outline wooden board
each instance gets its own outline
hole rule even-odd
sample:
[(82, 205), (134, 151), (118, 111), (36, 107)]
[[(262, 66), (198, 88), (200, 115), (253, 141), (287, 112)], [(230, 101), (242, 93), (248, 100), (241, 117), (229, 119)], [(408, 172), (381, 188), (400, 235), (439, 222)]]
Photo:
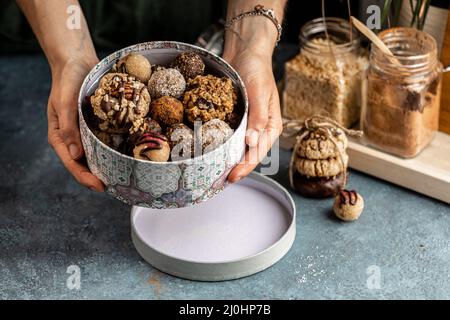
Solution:
[(450, 204), (450, 135), (442, 132), (438, 132), (432, 143), (415, 158), (411, 159), (402, 159), (371, 148), (363, 145), (354, 140), (350, 141), (347, 151), (349, 155), (349, 167), (399, 185), (445, 202)]
[[(376, 177), (393, 183), (418, 192), (431, 197), (450, 203), (450, 135), (439, 131), (436, 136), (429, 146), (420, 154), (415, 159), (403, 159), (360, 144), (357, 140), (350, 139), (349, 146), (347, 150), (349, 157), (349, 167)], [(292, 149), (295, 139), (280, 138), (280, 147), (284, 149)]]
[[(441, 102), (440, 123), (440, 131), (450, 133), (450, 72), (448, 72), (443, 74), (443, 81)], [(450, 10), (449, 15), (447, 21), (447, 25), (443, 48), (441, 58), (441, 60), (444, 66), (450, 65)]]

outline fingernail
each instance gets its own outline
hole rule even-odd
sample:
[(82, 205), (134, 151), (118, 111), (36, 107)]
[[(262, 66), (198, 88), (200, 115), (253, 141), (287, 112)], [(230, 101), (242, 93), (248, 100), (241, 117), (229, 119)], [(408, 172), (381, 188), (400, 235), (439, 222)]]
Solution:
[(78, 147), (74, 144), (70, 144), (69, 147), (69, 152), (71, 156), (75, 161), (79, 155), (79, 151)]

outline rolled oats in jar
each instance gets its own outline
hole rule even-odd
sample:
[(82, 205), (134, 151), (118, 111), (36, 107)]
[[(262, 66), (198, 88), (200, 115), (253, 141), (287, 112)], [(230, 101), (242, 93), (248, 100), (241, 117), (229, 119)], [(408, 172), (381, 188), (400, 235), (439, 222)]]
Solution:
[(286, 64), (285, 81), (285, 90), (283, 96), (283, 116), (289, 119), (304, 120), (314, 115), (323, 114), (333, 118), (345, 127), (349, 127), (359, 120), (361, 101), (361, 82), (368, 65), (368, 60), (360, 45), (360, 39), (355, 29), (352, 29), (348, 21), (339, 18), (327, 17), (325, 21), (321, 18), (315, 19), (305, 24), (302, 28), (300, 34), (301, 51), (297, 56)]
[(398, 62), (388, 58), (376, 47), (372, 45), (370, 57), (370, 67), (367, 74), (367, 99), (363, 106), (361, 118), (361, 127), (364, 132), (364, 142), (381, 150), (406, 158), (414, 157), (427, 146), (438, 129), (439, 117), (442, 65), (438, 59), (436, 42), (433, 37), (426, 33), (412, 28), (392, 28), (382, 32), (378, 35), (394, 54)]

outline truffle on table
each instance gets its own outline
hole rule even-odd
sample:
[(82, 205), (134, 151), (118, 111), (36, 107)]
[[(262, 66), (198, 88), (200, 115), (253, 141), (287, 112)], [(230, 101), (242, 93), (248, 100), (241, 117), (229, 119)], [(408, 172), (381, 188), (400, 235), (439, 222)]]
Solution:
[(210, 75), (198, 76), (188, 81), (188, 88), (185, 93), (183, 98), (183, 102), (188, 121), (192, 123), (199, 121), (206, 122), (215, 119), (225, 120), (227, 115), (233, 112), (237, 99), (237, 92), (233, 85), (232, 80), (226, 77), (220, 78)]
[(342, 220), (347, 221), (353, 221), (358, 219), (362, 212), (364, 208), (364, 201), (361, 195), (359, 195), (356, 191), (352, 190), (343, 190), (336, 196), (333, 208), (333, 210), (336, 216)]
[(172, 97), (168, 96), (163, 96), (151, 102), (149, 113), (152, 119), (158, 122), (162, 127), (168, 127), (177, 123), (182, 123), (184, 114), (184, 109), (182, 103), (178, 100)]
[(145, 117), (148, 113), (151, 98), (145, 85), (131, 76), (121, 73), (108, 73), (101, 78), (99, 85), (95, 92), (90, 98), (91, 105), (95, 116), (100, 119), (99, 130), (115, 133), (122, 133), (128, 130), (132, 122)]
[(169, 68), (165, 69), (161, 68), (154, 71), (152, 74), (148, 83), (148, 89), (150, 94), (153, 99), (159, 98), (163, 96), (168, 96), (176, 98), (180, 98), (184, 91), (185, 91), (186, 85), (185, 79), (179, 71), (173, 68)]
[(201, 57), (197, 54), (193, 52), (188, 51), (182, 53), (177, 56), (172, 64), (172, 67), (180, 71), (180, 72), (184, 77), (187, 80), (191, 78), (194, 78), (199, 75), (203, 75), (205, 69), (205, 65)]
[(112, 71), (115, 72), (126, 73), (134, 77), (144, 83), (147, 83), (149, 80), (152, 72), (152, 68), (150, 63), (147, 58), (140, 54), (135, 53), (131, 53), (120, 59), (112, 68)]

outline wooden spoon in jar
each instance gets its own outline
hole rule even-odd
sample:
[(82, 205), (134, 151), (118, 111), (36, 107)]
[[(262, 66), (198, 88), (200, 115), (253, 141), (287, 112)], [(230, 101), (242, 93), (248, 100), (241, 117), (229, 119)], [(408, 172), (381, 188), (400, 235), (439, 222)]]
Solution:
[(363, 24), (363, 23), (353, 16), (350, 17), (353, 25), (362, 33), (385, 54), (390, 58), (388, 59), (395, 64), (399, 65), (397, 66), (402, 66), (401, 62), (398, 60), (392, 52), (377, 35)]

